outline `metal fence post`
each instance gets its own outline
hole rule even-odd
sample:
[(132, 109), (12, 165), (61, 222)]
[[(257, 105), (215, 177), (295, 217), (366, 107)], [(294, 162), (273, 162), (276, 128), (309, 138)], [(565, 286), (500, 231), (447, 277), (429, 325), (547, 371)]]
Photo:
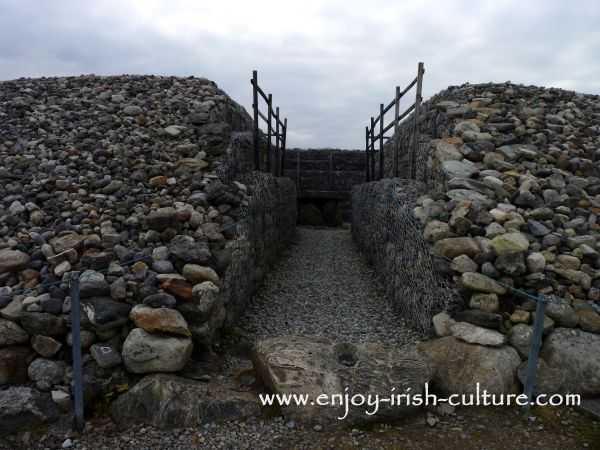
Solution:
[(416, 180), (416, 159), (418, 146), (419, 134), (420, 109), (422, 100), (422, 86), (424, 70), (424, 66), (422, 62), (418, 62), (418, 68), (417, 81), (415, 105), (414, 117), (413, 140), (410, 159), (411, 169), (411, 178)]
[(547, 304), (546, 296), (542, 296), (537, 302), (535, 319), (534, 323), (532, 340), (530, 345), (526, 371), (526, 377), (524, 389), (524, 393), (527, 397), (527, 403), (526, 408), (529, 409), (531, 405), (536, 371), (539, 358), (539, 353), (542, 341), (543, 328)]
[(254, 131), (253, 135), (254, 153), (254, 162), (255, 170), (260, 170), (260, 164), (259, 141), (259, 126), (258, 121), (259, 117), (258, 112), (258, 92), (257, 71), (253, 70), (253, 77), (251, 81), (253, 87), (253, 105)]
[(394, 124), (393, 156), (393, 176), (398, 178), (398, 160), (399, 142), (399, 138), (398, 134), (399, 126), (398, 122), (399, 120), (400, 94), (400, 87), (396, 85), (395, 99)]
[(79, 279), (79, 272), (71, 272), (69, 279), (69, 292), (71, 304), (70, 316), (72, 331), (72, 348), (73, 370), (73, 377), (74, 385), (73, 389), (74, 397), (74, 410), (75, 426), (78, 431), (82, 431), (84, 426), (83, 389), (81, 350), (80, 325)]
[(383, 125), (384, 118), (384, 105), (383, 102), (380, 106), (380, 113), (379, 120), (380, 124), (379, 145), (380, 150), (379, 159), (379, 178), (380, 180), (384, 178), (384, 143), (383, 134), (384, 124)]

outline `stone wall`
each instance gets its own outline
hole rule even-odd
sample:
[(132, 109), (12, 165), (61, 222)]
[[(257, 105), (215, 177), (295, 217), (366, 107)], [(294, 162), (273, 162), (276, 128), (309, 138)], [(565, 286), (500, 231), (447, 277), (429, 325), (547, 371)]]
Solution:
[[(517, 391), (514, 377), (522, 382), (530, 344), (537, 301), (549, 301), (544, 327), (542, 358), (537, 377), (537, 393), (569, 392), (592, 396), (600, 394), (600, 383), (589, 374), (600, 369), (600, 360), (595, 349), (600, 331), (600, 229), (597, 218), (600, 207), (600, 129), (598, 121), (600, 97), (551, 88), (489, 83), (448, 88), (424, 104), (417, 178), (429, 187), (413, 203), (402, 202), (402, 220), (421, 230), (430, 252), (436, 255), (435, 267), (439, 275), (447, 277), (464, 300), (464, 307), (432, 317), (432, 326), (441, 339), (423, 347), (437, 363), (436, 386), (442, 392), (468, 391), (466, 384), (475, 384), (476, 367), (461, 368), (446, 357), (447, 353), (473, 354), (473, 360), (504, 376), (502, 380), (489, 380), (490, 385), (502, 386), (496, 392)], [(406, 154), (410, 141), (411, 117), (401, 127), (402, 155)], [(380, 248), (390, 238), (379, 235), (375, 225), (370, 247)], [(386, 173), (391, 173), (392, 150), (387, 147)], [(359, 230), (365, 228), (358, 219), (357, 241), (365, 241)], [(408, 164), (405, 158), (399, 172), (406, 177)], [(363, 208), (366, 200), (356, 201), (355, 208)], [(401, 273), (419, 266), (398, 268)], [(388, 273), (384, 263), (377, 272)]]
[(352, 193), (352, 236), (373, 267), (388, 295), (401, 315), (410, 321), (411, 325), (424, 336), (432, 336), (431, 318), (441, 311), (453, 309), (460, 305), (460, 298), (449, 282), (435, 271), (435, 262), (426, 245), (413, 228), (407, 216), (403, 215), (396, 202), (395, 197), (409, 214), (419, 197), (427, 192), (427, 185), (417, 181), (397, 179), (385, 179), (380, 181), (363, 184), (355, 187)]
[[(60, 78), (26, 79), (2, 82), (0, 92), (0, 165), (2, 169), (0, 188), (0, 431), (36, 425), (55, 415), (58, 404), (68, 410), (72, 391), (69, 277), (80, 271), (80, 287), (85, 396), (87, 401), (138, 374), (169, 372), (186, 373), (191, 354), (203, 359), (220, 327), (235, 321), (271, 263), (292, 238), (296, 219), (294, 185), (290, 180), (253, 172), (253, 154), (250, 116), (211, 81), (200, 78), (137, 76), (106, 77), (83, 76)], [(27, 415), (36, 404), (45, 406), (46, 417), (42, 420), (33, 413), (31, 422), (17, 423), (2, 415), (6, 411)], [(10, 392), (4, 388), (30, 382), (35, 388), (14, 387)], [(265, 159), (266, 144), (262, 136), (261, 159)]]

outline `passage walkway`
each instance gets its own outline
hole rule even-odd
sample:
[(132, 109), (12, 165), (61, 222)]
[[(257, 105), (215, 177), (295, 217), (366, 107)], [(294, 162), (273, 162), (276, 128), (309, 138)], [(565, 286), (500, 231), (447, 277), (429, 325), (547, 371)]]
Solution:
[(366, 260), (353, 241), (349, 230), (339, 229), (315, 229), (298, 227), (296, 241), (273, 266), (240, 321), (240, 325), (247, 338), (253, 341), (268, 337), (298, 333), (313, 334), (348, 342), (391, 340), (397, 341), (399, 345), (413, 344), (417, 337), (392, 308), (383, 290)]

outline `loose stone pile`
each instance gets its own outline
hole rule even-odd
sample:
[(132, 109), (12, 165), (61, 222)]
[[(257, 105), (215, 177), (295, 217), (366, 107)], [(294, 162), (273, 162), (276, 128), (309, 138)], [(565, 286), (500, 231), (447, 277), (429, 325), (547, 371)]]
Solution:
[[(0, 83), (0, 195), (0, 386), (30, 382), (38, 389), (27, 394), (43, 405), (51, 398), (66, 410), (70, 407), (71, 379), (70, 359), (72, 342), (68, 280), (73, 271), (81, 272), (82, 341), (86, 398), (128, 380), (127, 373), (177, 372), (187, 364), (193, 349), (202, 351), (226, 318), (224, 291), (229, 296), (231, 280), (226, 279), (234, 249), (239, 260), (251, 263), (252, 248), (239, 235), (253, 194), (245, 184), (228, 179), (232, 157), (232, 132), (251, 130), (249, 114), (207, 79), (145, 76), (93, 77), (22, 79)], [(14, 387), (0, 393), (0, 422), (7, 424), (3, 415), (27, 388)], [(281, 192), (293, 199), (293, 188)]]
[[(442, 171), (445, 185), (420, 198), (412, 213), (424, 226), (424, 235), (434, 246), (435, 252), (452, 260), (451, 265), (441, 260), (438, 268), (453, 278), (463, 294), (470, 309), (433, 319), (439, 336), (450, 335), (461, 341), (495, 347), (509, 345), (515, 348), (521, 358), (526, 359), (532, 332), (536, 303), (525, 296), (492, 281), (489, 277), (538, 297), (546, 296), (550, 302), (544, 326), (547, 337), (544, 341), (541, 370), (546, 368), (546, 379), (554, 369), (552, 389), (596, 395), (600, 393), (600, 384), (594, 375), (600, 368), (597, 350), (600, 346), (600, 225), (600, 98), (561, 90), (511, 84), (462, 86), (458, 96), (464, 101), (440, 101), (429, 106), (438, 109), (446, 130), (437, 128), (429, 165), (432, 171)], [(569, 349), (573, 344), (582, 352), (578, 355)]]

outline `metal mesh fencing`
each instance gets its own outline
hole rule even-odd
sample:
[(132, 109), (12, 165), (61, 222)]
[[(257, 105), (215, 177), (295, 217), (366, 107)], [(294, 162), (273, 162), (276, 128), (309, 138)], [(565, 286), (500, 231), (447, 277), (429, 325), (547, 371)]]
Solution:
[(423, 337), (432, 335), (431, 318), (441, 310), (452, 310), (463, 305), (463, 301), (452, 282), (435, 269), (436, 259), (431, 253), (429, 247), (411, 220), (398, 206), (398, 201), (404, 210), (411, 211), (417, 199), (427, 191), (427, 185), (417, 181), (394, 178), (368, 183), (354, 188), (352, 202), (352, 231), (353, 237), (371, 264), (398, 312), (409, 321)]

